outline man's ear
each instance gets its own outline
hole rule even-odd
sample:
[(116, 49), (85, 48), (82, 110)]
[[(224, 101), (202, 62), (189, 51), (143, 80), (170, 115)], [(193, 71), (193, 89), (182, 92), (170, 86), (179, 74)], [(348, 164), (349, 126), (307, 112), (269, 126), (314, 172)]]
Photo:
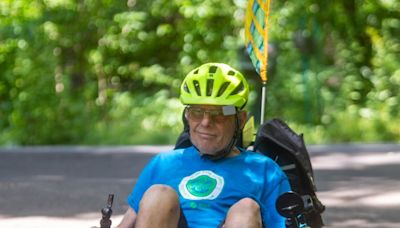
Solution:
[(182, 116), (182, 120), (184, 125), (184, 129), (187, 130), (189, 129), (188, 113), (186, 110), (186, 108), (183, 112)]
[(238, 117), (239, 117), (240, 129), (243, 129), (246, 123), (247, 119), (247, 112), (245, 111), (240, 111)]

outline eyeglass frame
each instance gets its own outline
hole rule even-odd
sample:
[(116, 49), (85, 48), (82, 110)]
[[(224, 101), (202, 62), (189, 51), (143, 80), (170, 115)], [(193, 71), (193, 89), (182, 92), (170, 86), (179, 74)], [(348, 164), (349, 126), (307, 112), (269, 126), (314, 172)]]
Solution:
[[(207, 109), (199, 107), (195, 107), (191, 105), (187, 105), (185, 108), (185, 113), (187, 113), (187, 118), (197, 122), (203, 120), (206, 112), (212, 120), (217, 121), (222, 121), (226, 119), (226, 117), (232, 116), (238, 113), (237, 107), (229, 105), (221, 106), (221, 109)], [(201, 115), (199, 112), (197, 116), (193, 116), (193, 111), (190, 110), (194, 108), (195, 108), (199, 111), (201, 111)]]

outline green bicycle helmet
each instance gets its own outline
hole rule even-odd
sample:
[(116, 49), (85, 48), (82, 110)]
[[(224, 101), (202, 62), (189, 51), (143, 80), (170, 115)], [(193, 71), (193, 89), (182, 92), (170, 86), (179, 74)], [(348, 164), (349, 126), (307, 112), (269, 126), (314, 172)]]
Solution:
[(192, 104), (224, 105), (231, 105), (241, 109), (244, 107), (248, 100), (249, 88), (247, 81), (241, 73), (228, 65), (221, 63), (206, 63), (191, 71), (185, 78), (181, 86), (180, 99), (182, 103), (187, 105)]

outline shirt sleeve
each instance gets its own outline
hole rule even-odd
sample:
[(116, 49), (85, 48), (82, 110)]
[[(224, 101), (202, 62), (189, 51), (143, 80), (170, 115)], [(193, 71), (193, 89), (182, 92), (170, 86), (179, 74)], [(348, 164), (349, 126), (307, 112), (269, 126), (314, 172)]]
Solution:
[(277, 210), (275, 205), (278, 197), (282, 194), (291, 190), (290, 185), (286, 176), (283, 172), (279, 167), (274, 162), (267, 173), (267, 184), (266, 189), (268, 189), (263, 196), (263, 202), (267, 202), (261, 208), (262, 215), (264, 224), (264, 227), (271, 228), (285, 228), (285, 218), (280, 215)]
[(158, 154), (147, 164), (141, 173), (131, 193), (128, 197), (127, 201), (130, 207), (134, 209), (136, 213), (137, 212), (139, 211), (139, 204), (145, 191), (151, 186), (156, 183), (156, 171), (158, 163), (159, 158)]

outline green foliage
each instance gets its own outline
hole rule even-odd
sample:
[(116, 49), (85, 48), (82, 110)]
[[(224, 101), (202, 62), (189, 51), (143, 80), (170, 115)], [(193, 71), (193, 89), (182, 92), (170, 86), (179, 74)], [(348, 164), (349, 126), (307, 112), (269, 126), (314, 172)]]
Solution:
[[(182, 107), (177, 99), (180, 83), (184, 75), (193, 68), (205, 62), (216, 61), (241, 66), (253, 89), (249, 110), (258, 116), (260, 83), (258, 77), (249, 66), (249, 61), (243, 52), (243, 37), (244, 14), (247, 1), (241, 0), (149, 0), (145, 1), (75, 0), (1, 0), (0, 5), (0, 145), (29, 144), (122, 144), (173, 143), (182, 127), (181, 118)], [(359, 141), (400, 141), (400, 71), (398, 67), (400, 63), (400, 6), (397, 1), (308, 0), (271, 2), (270, 42), (275, 48), (275, 54), (270, 56), (267, 111), (267, 117), (280, 117), (290, 122), (296, 130), (303, 131), (309, 143), (323, 143)]]
[[(167, 90), (162, 90), (151, 96), (142, 95), (134, 96), (127, 92), (116, 94), (111, 102), (111, 107), (107, 116), (96, 124), (86, 139), (88, 144), (167, 144), (175, 141), (183, 127), (182, 121), (182, 114), (183, 108), (178, 99), (171, 99)], [(168, 115), (164, 112), (168, 109)]]
[[(400, 59), (399, 25), (400, 21), (399, 10), (393, 10), (400, 5), (394, 1), (387, 2), (371, 1), (320, 1), (311, 1), (274, 3), (276, 13), (272, 15), (272, 21), (281, 26), (271, 26), (272, 39), (279, 40), (278, 45), (277, 72), (270, 77), (269, 88), (269, 116), (282, 116), (303, 131), (308, 141), (315, 143), (362, 141), (400, 141), (399, 93), (398, 70)], [(344, 15), (339, 18), (335, 15)]]

